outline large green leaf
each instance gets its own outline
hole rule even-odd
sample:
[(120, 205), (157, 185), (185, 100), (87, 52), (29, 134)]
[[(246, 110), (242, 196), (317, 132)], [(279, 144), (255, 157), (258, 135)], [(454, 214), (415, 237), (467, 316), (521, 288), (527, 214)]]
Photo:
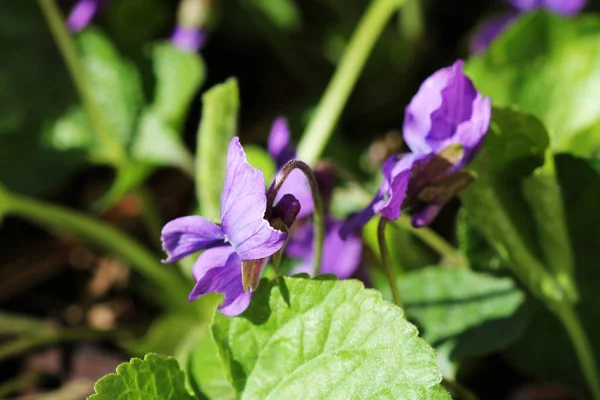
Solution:
[(217, 314), (213, 327), (213, 333), (228, 371), (230, 380), (243, 399), (292, 399), (307, 398), (330, 399), (369, 399), (382, 398), (405, 399), (450, 399), (440, 384), (441, 374), (434, 361), (434, 351), (418, 335), (417, 329), (404, 318), (402, 310), (382, 300), (378, 292), (364, 289), (361, 282), (331, 280), (326, 277), (314, 280), (301, 277), (281, 278), (276, 285), (263, 280), (248, 310), (238, 318), (227, 318)]
[(163, 43), (155, 46), (152, 53), (154, 72), (156, 80), (155, 95), (153, 106), (162, 119), (176, 130), (180, 130), (192, 100), (203, 83), (205, 75), (205, 67), (200, 54), (181, 51), (169, 43)]
[(227, 150), (230, 140), (236, 135), (239, 106), (239, 93), (236, 79), (230, 79), (224, 83), (217, 85), (205, 93), (202, 98), (203, 102), (202, 119), (199, 127), (197, 143), (196, 178), (196, 191), (202, 213), (206, 217), (213, 220), (218, 220), (220, 215), (220, 199), (226, 172), (226, 160)]
[(541, 11), (524, 15), (508, 29), (493, 43), (485, 54), (472, 58), (467, 65), (466, 71), (481, 92), (492, 97), (494, 104), (500, 106), (515, 105), (541, 119), (549, 130), (553, 149), (585, 155), (596, 153), (600, 146), (600, 104), (597, 100), (597, 94), (600, 89), (600, 18), (594, 15), (584, 15), (574, 19), (566, 19)]
[(88, 28), (77, 36), (81, 60), (85, 71), (88, 84), (94, 100), (100, 110), (110, 132), (115, 138), (125, 146), (128, 145), (135, 131), (136, 123), (144, 101), (140, 77), (134, 65), (123, 59), (109, 39), (99, 30)]
[(185, 377), (176, 360), (171, 357), (165, 359), (155, 354), (147, 354), (143, 360), (134, 358), (130, 362), (119, 365), (115, 374), (110, 374), (100, 379), (95, 385), (95, 394), (88, 398), (91, 400), (189, 400), (193, 399), (185, 387)]
[(523, 183), (523, 192), (526, 200), (530, 206), (532, 214), (537, 224), (538, 240), (544, 256), (545, 265), (550, 269), (565, 292), (574, 301), (577, 296), (573, 283), (573, 256), (566, 223), (564, 207), (560, 192), (561, 188), (558, 183), (555, 171), (554, 156), (548, 151), (543, 165), (535, 170), (532, 175), (525, 179)]
[(432, 267), (409, 273), (399, 281), (401, 294), (404, 302), (407, 316), (421, 327), (422, 337), (436, 347), (451, 341), (450, 357), (454, 362), (466, 357), (480, 356), (508, 346), (517, 339), (526, 326), (528, 313), (524, 306), (525, 295), (510, 278), (499, 278), (463, 269), (453, 269), (442, 267)]
[(555, 289), (547, 286), (546, 274), (539, 261), (541, 252), (537, 240), (536, 222), (522, 193), (523, 180), (544, 162), (544, 155), (548, 146), (548, 136), (542, 124), (534, 117), (513, 110), (494, 107), (493, 112), (493, 120), (482, 149), (469, 168), (475, 172), (477, 179), (461, 196), (468, 219), (502, 257), (508, 262), (523, 281), (539, 295), (544, 295)]
[[(566, 218), (575, 258), (575, 274), (580, 297), (577, 309), (599, 365), (600, 365), (600, 310), (597, 299), (598, 295), (600, 248), (598, 241), (600, 234), (600, 176), (594, 168), (583, 160), (566, 155), (561, 155), (556, 158), (556, 167), (566, 212)], [(541, 304), (529, 327), (519, 342), (509, 352), (510, 358), (517, 367), (542, 379), (569, 384), (574, 386), (585, 387), (585, 382), (573, 348), (564, 329), (553, 314), (552, 316)]]
[(237, 394), (229, 380), (224, 363), (219, 354), (219, 350), (210, 330), (205, 330), (195, 343), (188, 360), (188, 372), (191, 383), (197, 392), (201, 393), (211, 400), (232, 400), (236, 398)]

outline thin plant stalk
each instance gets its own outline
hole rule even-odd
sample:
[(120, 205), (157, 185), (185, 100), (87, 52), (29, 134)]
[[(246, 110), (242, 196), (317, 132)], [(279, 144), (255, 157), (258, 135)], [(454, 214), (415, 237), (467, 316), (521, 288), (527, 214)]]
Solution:
[(0, 187), (0, 202), (6, 213), (21, 217), (37, 224), (53, 230), (67, 232), (79, 239), (83, 239), (117, 254), (130, 262), (133, 268), (148, 279), (159, 291), (156, 296), (165, 305), (182, 309), (191, 309), (184, 294), (189, 290), (182, 277), (173, 270), (170, 270), (159, 262), (156, 257), (133, 239), (125, 234), (105, 223), (87, 215), (59, 206), (46, 203), (42, 201), (11, 193)]
[(310, 185), (314, 206), (313, 216), (314, 230), (314, 240), (313, 249), (314, 253), (313, 264), (313, 277), (319, 274), (322, 261), (324, 239), (325, 235), (325, 226), (324, 211), (320, 194), (316, 178), (310, 166), (304, 162), (299, 160), (291, 160), (282, 167), (271, 186), (268, 192), (267, 205), (267, 209), (271, 208), (278, 193), (281, 187), (289, 175), (294, 169), (298, 169), (304, 173)]
[(564, 302), (551, 308), (564, 326), (575, 349), (580, 366), (589, 388), (595, 400), (600, 400), (600, 371), (596, 362), (594, 349), (590, 343), (580, 319), (573, 305)]
[(310, 165), (314, 164), (320, 157), (333, 131), (362, 71), (367, 59), (385, 26), (396, 10), (404, 4), (406, 0), (374, 0), (364, 14), (350, 40), (331, 80), (321, 99), (316, 111), (298, 146), (298, 157)]
[(392, 294), (394, 302), (397, 306), (402, 307), (402, 302), (397, 283), (397, 279), (395, 273), (394, 268), (391, 261), (385, 237), (385, 228), (388, 221), (385, 217), (381, 217), (378, 224), (378, 233), (377, 233), (382, 265), (385, 269)]

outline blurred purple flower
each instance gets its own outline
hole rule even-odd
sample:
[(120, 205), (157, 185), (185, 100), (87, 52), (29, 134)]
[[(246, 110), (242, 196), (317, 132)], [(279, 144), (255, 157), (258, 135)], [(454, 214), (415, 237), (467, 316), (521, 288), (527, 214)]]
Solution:
[[(322, 262), (320, 272), (324, 274), (333, 274), (342, 279), (348, 279), (356, 273), (361, 261), (362, 249), (362, 240), (360, 235), (354, 234), (350, 235), (345, 241), (341, 239), (339, 231), (344, 222), (331, 218), (327, 218), (325, 226), (326, 232), (324, 242)], [(312, 275), (313, 259), (313, 248), (314, 226), (311, 224), (304, 224), (293, 230), (285, 250), (286, 253), (289, 257), (302, 259), (301, 263), (295, 267), (292, 273), (305, 273)]]
[(341, 236), (345, 237), (365, 224), (377, 213), (390, 220), (395, 220), (400, 216), (402, 208), (414, 207), (412, 221), (414, 226), (425, 226), (432, 222), (448, 199), (470, 182), (470, 176), (460, 170), (473, 158), (480, 147), (488, 129), (491, 118), (491, 100), (477, 92), (471, 81), (463, 72), (463, 62), (459, 60), (449, 67), (440, 69), (424, 81), (406, 109), (403, 131), (405, 141), (411, 149), (412, 153), (390, 156), (382, 166), (383, 182), (377, 194), (368, 206), (349, 220), (341, 229)]
[(202, 48), (205, 44), (206, 40), (206, 32), (199, 28), (194, 28), (182, 26), (177, 26), (174, 31), (170, 39), (172, 44), (176, 47), (183, 51), (188, 52), (196, 52)]
[(475, 33), (472, 37), (469, 45), (470, 47), (470, 52), (473, 54), (483, 53), (488, 48), (492, 41), (514, 21), (518, 14), (511, 12), (490, 19), (484, 22), (484, 23)]
[[(362, 249), (362, 241), (359, 235), (352, 235), (345, 241), (340, 238), (339, 231), (344, 222), (326, 216), (324, 247), (321, 268), (322, 273), (336, 274), (340, 279), (350, 278), (357, 270), (360, 264)], [(294, 269), (293, 273), (305, 272), (312, 275), (314, 226), (308, 223), (304, 223), (291, 231), (288, 243), (284, 251), (286, 255), (292, 258), (299, 258), (303, 261)], [(269, 153), (274, 160), (278, 169), (282, 168), (286, 163), (296, 157), (296, 149), (291, 140), (290, 130), (284, 117), (279, 117), (273, 123), (267, 145)], [(303, 173), (294, 169), (282, 186), (278, 197), (291, 194), (300, 201), (301, 207), (298, 219), (309, 216), (315, 209), (309, 184)], [(333, 189), (333, 178), (329, 167), (314, 170), (324, 204), (327, 204)]]
[[(267, 211), (267, 200), (264, 175), (259, 169), (255, 169), (247, 162), (245, 153), (237, 137), (234, 137), (229, 146), (227, 161), (227, 171), (221, 201), (221, 224), (218, 225), (200, 216), (186, 216), (171, 221), (164, 226), (161, 235), (163, 247), (168, 256), (164, 263), (177, 261), (190, 254), (205, 249), (196, 262), (193, 269), (193, 275), (197, 282), (189, 297), (190, 301), (210, 292), (224, 293), (225, 298), (219, 309), (225, 315), (231, 316), (240, 314), (246, 309), (250, 301), (251, 291), (245, 292), (242, 280), (242, 264), (250, 266), (256, 279), (249, 284), (253, 290), (269, 257), (283, 247), (287, 234), (273, 228), (265, 218)], [(287, 208), (297, 212), (299, 206), (289, 195), (283, 201), (278, 212), (283, 215), (289, 214)]]
[[(470, 42), (470, 50), (472, 54), (483, 53), (496, 37), (500, 35), (518, 16), (518, 12), (509, 12), (509, 13), (493, 18), (484, 22), (480, 28), (475, 32)], [(587, 0), (505, 0), (521, 12), (526, 12), (531, 11), (537, 8), (545, 9), (552, 12), (566, 16), (572, 16), (577, 14), (583, 9), (586, 4)]]
[(506, 0), (520, 11), (530, 11), (537, 8), (542, 8), (562, 15), (569, 16), (579, 13), (584, 7), (587, 1), (588, 0)]
[[(275, 162), (277, 169), (281, 169), (285, 164), (296, 157), (296, 150), (294, 145), (291, 141), (291, 134), (286, 120), (282, 117), (278, 117), (273, 124), (268, 138), (268, 142), (267, 146), (269, 153)], [(281, 187), (274, 203), (279, 202), (282, 197), (287, 194), (292, 194), (300, 203), (301, 207), (298, 219), (311, 215), (314, 210), (314, 205), (309, 182), (303, 172), (295, 168), (289, 175)]]
[(91, 21), (98, 10), (101, 4), (104, 0), (80, 0), (73, 8), (67, 20), (67, 27), (73, 32), (78, 32), (84, 29)]

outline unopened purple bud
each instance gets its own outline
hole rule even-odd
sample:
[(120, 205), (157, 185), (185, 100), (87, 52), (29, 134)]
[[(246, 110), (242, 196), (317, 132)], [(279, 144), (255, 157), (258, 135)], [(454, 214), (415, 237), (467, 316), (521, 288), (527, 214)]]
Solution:
[(68, 18), (67, 23), (68, 28), (73, 32), (78, 32), (84, 29), (90, 23), (97, 11), (99, 7), (102, 0), (80, 0), (75, 6), (72, 10)]
[(195, 52), (201, 49), (204, 45), (206, 41), (206, 34), (204, 30), (197, 28), (193, 28), (182, 26), (177, 26), (171, 37), (171, 41), (173, 45), (183, 51), (190, 52)]

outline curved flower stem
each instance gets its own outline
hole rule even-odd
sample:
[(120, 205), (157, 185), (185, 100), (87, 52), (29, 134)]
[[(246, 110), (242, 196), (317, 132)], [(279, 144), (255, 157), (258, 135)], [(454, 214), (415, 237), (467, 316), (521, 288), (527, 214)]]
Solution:
[(104, 156), (115, 165), (120, 165), (125, 160), (126, 156), (124, 148), (109, 131), (102, 115), (93, 97), (85, 76), (85, 72), (79, 58), (75, 44), (67, 28), (64, 20), (56, 4), (55, 0), (38, 0), (46, 20), (62, 55), (81, 98), (84, 107), (93, 127), (94, 132), (103, 144)]
[(574, 307), (566, 302), (552, 305), (552, 309), (564, 326), (569, 336), (574, 347), (583, 373), (586, 379), (589, 388), (595, 400), (600, 400), (600, 371), (596, 363), (594, 350), (590, 343), (585, 331)]
[(304, 162), (299, 160), (291, 160), (282, 167), (268, 191), (267, 196), (267, 210), (271, 209), (275, 199), (282, 185), (289, 175), (294, 169), (298, 169), (302, 171), (308, 180), (311, 190), (314, 206), (313, 216), (314, 230), (314, 243), (313, 276), (319, 275), (322, 260), (323, 248), (325, 233), (325, 225), (324, 212), (316, 178), (310, 166)]
[(385, 238), (385, 228), (388, 221), (385, 217), (381, 217), (378, 224), (378, 235), (377, 233), (381, 257), (381, 260), (387, 275), (391, 291), (393, 296), (394, 302), (397, 306), (402, 307), (402, 302), (397, 285), (397, 281), (392, 263), (391, 262), (387, 245)]
[(316, 112), (298, 145), (298, 157), (304, 160), (309, 164), (314, 164), (318, 160), (324, 149), (355, 85), (369, 55), (386, 24), (397, 9), (403, 4), (406, 0), (374, 0), (363, 16), (350, 40), (335, 72), (319, 104)]
[(84, 239), (115, 253), (130, 262), (131, 266), (148, 279), (156, 287), (160, 290), (159, 298), (163, 304), (181, 309), (191, 309), (185, 295), (189, 289), (181, 277), (158, 262), (157, 258), (133, 239), (107, 224), (94, 218), (78, 212), (30, 198), (8, 192), (0, 187), (0, 203), (7, 213), (19, 216), (52, 230), (65, 231), (80, 239)]

